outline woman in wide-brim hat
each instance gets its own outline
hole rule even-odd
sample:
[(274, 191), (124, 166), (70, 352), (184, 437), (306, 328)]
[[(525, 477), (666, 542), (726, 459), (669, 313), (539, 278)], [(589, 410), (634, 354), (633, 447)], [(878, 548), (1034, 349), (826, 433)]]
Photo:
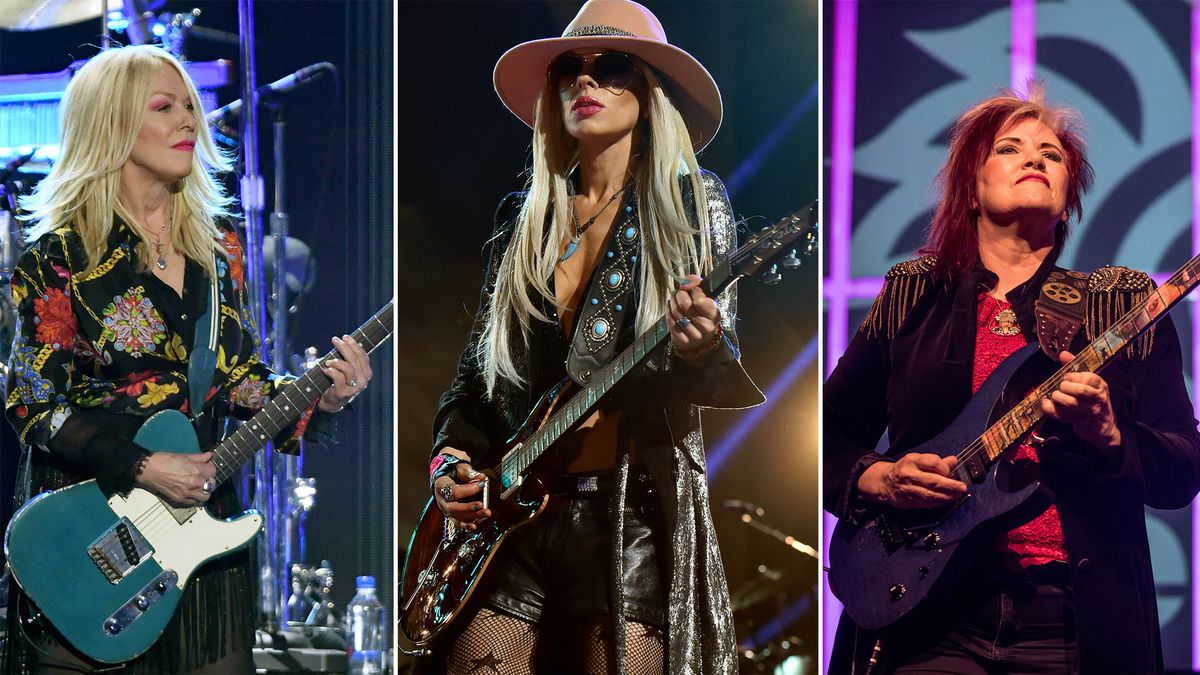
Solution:
[(744, 407), (762, 402), (761, 394), (740, 367), (733, 328), (735, 296), (707, 297), (697, 283), (734, 244), (734, 220), (721, 180), (698, 167), (694, 154), (711, 140), (720, 126), (722, 103), (713, 77), (690, 54), (668, 43), (660, 23), (645, 7), (628, 0), (589, 0), (560, 37), (522, 43), (503, 55), (495, 67), (495, 89), (506, 106), (533, 129), (532, 165), (526, 191), (508, 195), (499, 206), (479, 312), (456, 377), (436, 413), (431, 487), (441, 510), (472, 528), (488, 516), (472, 466), (493, 466), (540, 394), (567, 377), (582, 385), (643, 332), (666, 320), (671, 342), (632, 383), (623, 383), (533, 466), (560, 506), (514, 533), (503, 547), (500, 569), (490, 572), (495, 585), (449, 647), (446, 667), (451, 673), (491, 664), (501, 672), (532, 671), (734, 672), (736, 660), (728, 591), (711, 523), (698, 407)]

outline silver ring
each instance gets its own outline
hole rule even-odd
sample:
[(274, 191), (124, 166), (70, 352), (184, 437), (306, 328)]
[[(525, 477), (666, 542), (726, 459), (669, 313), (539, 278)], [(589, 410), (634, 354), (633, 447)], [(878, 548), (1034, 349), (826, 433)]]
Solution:
[(691, 324), (691, 320), (685, 316), (677, 320), (675, 323), (678, 329), (683, 330), (687, 328)]
[(216, 485), (216, 481), (212, 479), (208, 479), (202, 484), (201, 490), (206, 493), (211, 493), (215, 489)]
[(445, 483), (437, 488), (440, 495), (446, 503), (454, 501), (453, 488), (453, 483)]
[(348, 379), (347, 384), (352, 388), (357, 388), (358, 384), (356, 380), (354, 379)]

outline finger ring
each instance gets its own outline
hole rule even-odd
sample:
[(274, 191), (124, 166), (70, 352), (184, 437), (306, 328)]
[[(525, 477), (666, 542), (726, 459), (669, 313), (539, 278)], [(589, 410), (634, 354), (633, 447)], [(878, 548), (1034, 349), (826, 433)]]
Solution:
[(437, 489), (444, 502), (449, 502), (454, 501), (453, 488), (453, 483), (444, 483)]
[(352, 378), (347, 381), (348, 385), (353, 388), (357, 388), (358, 385), (356, 380)]
[(211, 493), (216, 486), (216, 482), (212, 479), (208, 479), (202, 484), (201, 490), (206, 493)]
[(681, 330), (685, 329), (691, 324), (691, 320), (685, 316), (679, 319), (675, 322), (676, 326)]

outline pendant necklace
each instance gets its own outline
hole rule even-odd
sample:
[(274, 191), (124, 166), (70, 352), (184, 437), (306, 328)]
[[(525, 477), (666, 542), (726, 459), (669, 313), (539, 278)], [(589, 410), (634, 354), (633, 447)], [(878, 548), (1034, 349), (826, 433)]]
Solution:
[(160, 234), (167, 234), (172, 223), (168, 220), (161, 233), (154, 235), (154, 240), (152, 246), (157, 257), (155, 263), (159, 270), (165, 270), (167, 266), (167, 261), (164, 252), (166, 245), (160, 240)]
[(560, 257), (559, 262), (564, 262), (572, 256), (577, 248), (582, 236), (605, 210), (614, 202), (617, 197), (624, 193), (629, 184), (627, 183), (617, 190), (593, 216), (580, 226), (575, 209), (575, 197), (573, 190), (569, 190), (570, 198), (570, 216), (573, 232), (564, 254)]
[(996, 335), (1004, 337), (1009, 337), (1020, 335), (1021, 331), (1017, 322), (1017, 316), (1011, 307), (1004, 307), (998, 299), (992, 299), (1000, 310), (993, 316), (993, 324), (990, 328), (990, 332)]

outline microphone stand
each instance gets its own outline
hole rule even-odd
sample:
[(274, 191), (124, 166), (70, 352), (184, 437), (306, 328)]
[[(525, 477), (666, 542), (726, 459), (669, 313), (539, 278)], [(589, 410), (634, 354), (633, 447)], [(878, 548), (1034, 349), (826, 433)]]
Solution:
[[(253, 0), (238, 0), (239, 40), (239, 53), (242, 70), (241, 95), (246, 104), (240, 118), (240, 133), (242, 144), (244, 171), (240, 184), (246, 229), (246, 278), (249, 305), (258, 329), (262, 362), (271, 363), (268, 342), (266, 327), (266, 302), (262, 271), (262, 211), (264, 207), (264, 187), (258, 164), (257, 107)], [(273, 637), (279, 632), (279, 596), (283, 593), (281, 580), (275, 571), (279, 569), (274, 543), (277, 539), (277, 520), (274, 467), (275, 449), (269, 443), (262, 453), (256, 455), (254, 463), (255, 506), (264, 516), (264, 533), (257, 541), (261, 582), (259, 602), (260, 623)]]
[[(278, 373), (286, 372), (288, 365), (286, 356), (290, 353), (288, 327), (287, 272), (286, 267), (289, 218), (285, 208), (285, 140), (286, 124), (283, 99), (279, 97), (269, 104), (273, 113), (274, 209), (269, 216), (270, 228), (274, 244), (272, 298), (273, 369)], [(275, 553), (275, 578), (280, 581), (276, 598), (276, 611), (281, 627), (286, 625), (288, 594), (282, 583), (289, 576), (287, 567), (303, 560), (303, 516), (305, 511), (298, 503), (295, 493), (301, 469), (302, 454), (274, 453), (272, 471), (274, 479), (273, 512), (280, 520), (275, 539), (270, 543)]]

